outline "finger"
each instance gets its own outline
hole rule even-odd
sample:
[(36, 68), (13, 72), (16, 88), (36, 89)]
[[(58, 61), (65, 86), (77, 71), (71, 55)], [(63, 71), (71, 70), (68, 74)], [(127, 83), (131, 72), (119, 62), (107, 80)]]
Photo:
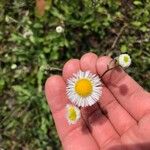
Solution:
[[(102, 113), (98, 104), (93, 105), (95, 106), (83, 108), (82, 111), (84, 119), (85, 120), (93, 135), (97, 141), (97, 142), (100, 146), (100, 148), (103, 148), (110, 145), (110, 144), (113, 145), (120, 144), (119, 136), (117, 132), (115, 130), (110, 122)], [(85, 71), (89, 70), (90, 72), (95, 73), (96, 73), (96, 63), (98, 58), (96, 54), (92, 53), (88, 53), (84, 55), (83, 55), (80, 60), (80, 65), (82, 70)]]
[(115, 129), (119, 134), (119, 135), (123, 135), (128, 130), (138, 125), (137, 124), (137, 123), (135, 119), (121, 106), (112, 94), (109, 89), (105, 86), (104, 85), (101, 99), (99, 103), (101, 107), (102, 111), (103, 109), (104, 114), (106, 114), (107, 118), (108, 118)]
[(65, 107), (68, 102), (65, 92), (66, 92), (66, 85), (62, 77), (58, 76), (52, 76), (54, 77), (50, 77), (46, 82), (45, 87), (45, 91), (48, 103), (51, 109), (52, 113), (56, 126), (59, 136), (62, 142), (63, 146), (65, 150), (72, 150), (81, 149), (81, 145), (83, 148), (83, 150), (90, 150), (94, 148), (96, 150), (98, 150), (98, 147), (95, 142), (88, 130), (87, 128), (83, 129), (86, 131), (86, 134), (83, 134), (82, 129), (83, 124), (83, 120), (81, 118), (80, 120), (77, 124), (73, 125), (68, 125), (67, 121), (65, 117)]
[(89, 52), (91, 53), (88, 53), (82, 56), (80, 60), (80, 65), (82, 70), (85, 71), (89, 70), (91, 72), (95, 74), (97, 73), (96, 66), (96, 64), (98, 57), (96, 54)]
[(121, 145), (120, 137), (113, 127), (109, 121), (102, 113), (98, 105), (99, 104), (95, 104), (94, 106), (82, 108), (82, 115), (91, 133), (99, 145), (100, 149), (105, 149), (105, 148), (110, 146)]
[(63, 70), (63, 77), (66, 82), (67, 80), (68, 79), (72, 76), (72, 75), (80, 70), (80, 66), (79, 61), (78, 59), (71, 59), (64, 65)]
[[(104, 75), (102, 79), (103, 79), (104, 83), (105, 83), (112, 93), (117, 99), (122, 106), (137, 120), (139, 120), (142, 116), (148, 112), (150, 112), (150, 100), (149, 102), (150, 97), (149, 94), (144, 91), (140, 85), (136, 82), (127, 74), (119, 67), (118, 68), (111, 70)], [(102, 57), (100, 57), (97, 61), (97, 70), (99, 74), (100, 75), (101, 75), (107, 70), (107, 66), (110, 62), (112, 60), (110, 57), (104, 56)]]

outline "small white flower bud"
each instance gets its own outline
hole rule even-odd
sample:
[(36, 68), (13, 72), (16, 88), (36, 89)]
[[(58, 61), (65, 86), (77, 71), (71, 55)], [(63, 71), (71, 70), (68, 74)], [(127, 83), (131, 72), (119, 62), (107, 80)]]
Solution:
[(59, 33), (63, 33), (64, 32), (64, 28), (61, 26), (57, 26), (56, 28), (56, 32)]
[(16, 64), (12, 64), (11, 67), (11, 69), (16, 69), (17, 67), (17, 65)]
[(124, 68), (126, 68), (130, 66), (131, 64), (131, 57), (127, 54), (121, 54), (118, 58), (117, 60), (119, 65)]

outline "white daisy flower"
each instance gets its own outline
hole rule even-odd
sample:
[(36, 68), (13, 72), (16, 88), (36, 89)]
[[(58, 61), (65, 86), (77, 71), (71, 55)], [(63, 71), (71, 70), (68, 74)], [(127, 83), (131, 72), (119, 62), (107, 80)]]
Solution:
[(57, 26), (56, 28), (56, 32), (59, 33), (63, 33), (64, 32), (64, 28), (61, 26)]
[(122, 54), (118, 57), (117, 61), (118, 59), (118, 64), (124, 68), (126, 68), (130, 66), (131, 64), (131, 57), (127, 54)]
[(17, 65), (16, 64), (12, 64), (11, 67), (11, 69), (16, 69), (17, 67)]
[(80, 109), (77, 107), (73, 105), (69, 104), (67, 104), (66, 109), (67, 113), (66, 111), (66, 117), (69, 124), (70, 126), (70, 124), (74, 124), (79, 120), (81, 115), (80, 114)]
[(85, 71), (85, 72), (80, 71), (75, 74), (69, 80), (68, 78), (67, 85), (67, 95), (69, 99), (71, 102), (79, 107), (81, 106), (82, 107), (90, 106), (94, 104), (100, 99), (102, 92), (102, 84), (99, 77), (95, 74), (93, 74), (89, 71)]

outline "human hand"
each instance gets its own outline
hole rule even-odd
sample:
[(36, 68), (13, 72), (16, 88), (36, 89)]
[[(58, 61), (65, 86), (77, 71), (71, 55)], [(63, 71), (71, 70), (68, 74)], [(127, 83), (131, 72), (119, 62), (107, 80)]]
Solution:
[(47, 81), (45, 85), (45, 91), (49, 106), (52, 112), (58, 133), (64, 149), (65, 150), (119, 150), (129, 149), (130, 150), (150, 150), (150, 94), (142, 89), (138, 83), (137, 83), (119, 67), (108, 72), (101, 78), (104, 84), (101, 99), (96, 105), (89, 107), (82, 108), (82, 118), (76, 124), (72, 125), (68, 125), (67, 121), (65, 117), (65, 106), (69, 101), (66, 95), (66, 80), (71, 77), (73, 73), (75, 73), (80, 70), (84, 71), (88, 70), (92, 72), (101, 76), (107, 69), (107, 66), (111, 60), (111, 58), (104, 56), (98, 58), (94, 53), (88, 53), (84, 55), (80, 60), (76, 59), (72, 59), (67, 62), (64, 66), (62, 76), (57, 75), (50, 77)]

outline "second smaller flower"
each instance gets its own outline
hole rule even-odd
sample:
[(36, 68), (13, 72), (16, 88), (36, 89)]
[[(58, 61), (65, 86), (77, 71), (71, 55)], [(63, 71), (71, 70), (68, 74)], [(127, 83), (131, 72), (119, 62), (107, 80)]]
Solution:
[(80, 109), (77, 107), (70, 104), (67, 104), (66, 109), (67, 113), (66, 111), (66, 117), (69, 125), (74, 124), (79, 120), (81, 115), (80, 114)]

